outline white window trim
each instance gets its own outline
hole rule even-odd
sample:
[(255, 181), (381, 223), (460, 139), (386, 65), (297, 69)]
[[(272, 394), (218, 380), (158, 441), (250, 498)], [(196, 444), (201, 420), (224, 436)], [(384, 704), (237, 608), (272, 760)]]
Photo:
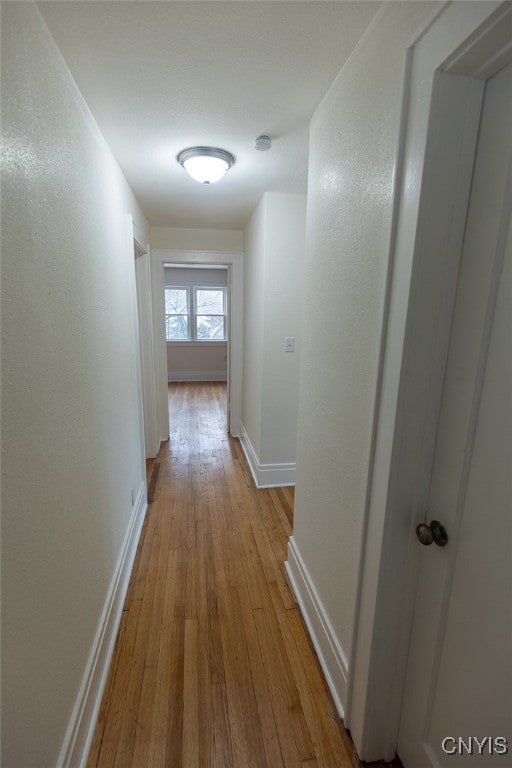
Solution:
[[(206, 345), (216, 345), (227, 344), (228, 322), (228, 307), (227, 286), (209, 285), (193, 285), (176, 282), (169, 285), (165, 285), (165, 289), (173, 289), (186, 290), (187, 294), (188, 322), (188, 333), (189, 335), (187, 339), (170, 339), (166, 338), (167, 345), (175, 345), (179, 346), (186, 345), (191, 346)], [(197, 337), (197, 320), (198, 314), (196, 311), (196, 293), (198, 290), (219, 291), (223, 291), (224, 301), (224, 313), (220, 314), (214, 313), (208, 315), (224, 317), (224, 339), (201, 339)], [(164, 313), (165, 320), (169, 316), (186, 313)]]
[[(193, 341), (201, 344), (208, 343), (227, 343), (227, 329), (228, 325), (227, 310), (227, 289), (225, 286), (195, 285), (192, 288), (192, 306), (191, 304), (193, 323), (193, 330), (194, 334)], [(197, 304), (196, 295), (198, 290), (217, 291), (221, 291), (223, 295), (224, 312), (221, 314), (211, 313), (207, 316), (215, 316), (223, 318), (223, 331), (224, 339), (199, 339), (197, 336), (197, 317), (206, 315), (198, 315), (196, 310)]]
[[(187, 313), (166, 313), (164, 307), (164, 313), (166, 332), (166, 340), (168, 344), (170, 342), (175, 343), (187, 343), (194, 340), (191, 334), (191, 328), (192, 326), (191, 321), (193, 316), (191, 312), (191, 293), (190, 286), (181, 284), (175, 284), (171, 285), (166, 285), (164, 290), (185, 290), (187, 297)], [(167, 318), (173, 316), (177, 317), (186, 315), (188, 320), (187, 326), (188, 330), (188, 339), (167, 339)]]

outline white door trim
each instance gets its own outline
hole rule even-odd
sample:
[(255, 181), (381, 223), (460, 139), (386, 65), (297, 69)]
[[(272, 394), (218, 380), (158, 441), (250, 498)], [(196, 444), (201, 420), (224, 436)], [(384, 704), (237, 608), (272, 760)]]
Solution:
[(374, 447), (369, 486), (363, 557), (360, 574), (358, 612), (351, 662), (346, 724), (350, 729), (360, 757), (365, 760), (390, 759), (395, 755), (414, 595), (417, 551), (413, 541), (415, 524), (423, 519), (425, 490), (430, 472), (462, 239), (483, 89), (483, 80), (499, 68), (504, 56), (503, 17), (512, 11), (511, 3), (489, 2), (458, 3), (447, 2), (407, 48), (394, 200), (387, 292), (381, 347), (379, 387), (374, 423)]
[(130, 215), (133, 240), (135, 262), (137, 314), (140, 352), (141, 384), (140, 391), (143, 408), (144, 434), (144, 454), (146, 458), (156, 457), (160, 443), (157, 426), (153, 332), (152, 300), (151, 291), (150, 260), (150, 249), (148, 240), (143, 231)]
[(228, 382), (229, 400), (228, 404), (229, 412), (228, 421), (230, 434), (235, 437), (240, 437), (242, 385), (243, 302), (243, 252), (197, 251), (162, 249), (154, 249), (151, 254), (152, 270), (154, 333), (158, 424), (162, 441), (169, 438), (168, 407), (167, 352), (164, 328), (164, 263), (170, 263), (227, 265), (230, 269), (230, 306), (229, 329), (229, 367)]

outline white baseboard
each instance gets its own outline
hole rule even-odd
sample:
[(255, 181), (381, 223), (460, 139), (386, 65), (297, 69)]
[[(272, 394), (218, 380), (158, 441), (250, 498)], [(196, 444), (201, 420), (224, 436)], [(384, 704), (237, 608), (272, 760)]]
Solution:
[(302, 614), (320, 662), (327, 683), (334, 700), (335, 705), (339, 715), (343, 720), (347, 696), (348, 665), (346, 656), (335, 634), (331, 624), (295, 542), (293, 535), (289, 540), (288, 547), (288, 560), (284, 563)]
[(195, 381), (227, 381), (227, 374), (226, 370), (211, 370), (207, 371), (190, 371), (168, 372), (168, 382)]
[(143, 482), (138, 491), (129, 528), (119, 557), (117, 566), (110, 586), (73, 711), (57, 763), (57, 768), (85, 768), (93, 736), (100, 705), (106, 682), (125, 599), (142, 526), (147, 508), (147, 484)]
[(255, 483), (257, 488), (263, 488), (289, 486), (295, 485), (295, 477), (296, 463), (290, 463), (260, 464), (250, 440), (243, 425), (240, 426), (240, 441)]

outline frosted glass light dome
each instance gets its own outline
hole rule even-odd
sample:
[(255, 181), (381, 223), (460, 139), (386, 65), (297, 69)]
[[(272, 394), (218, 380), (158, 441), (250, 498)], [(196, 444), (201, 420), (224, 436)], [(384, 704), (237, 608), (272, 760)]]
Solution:
[(195, 180), (206, 185), (217, 182), (234, 163), (235, 159), (232, 154), (222, 149), (207, 147), (193, 147), (184, 150), (178, 154), (177, 159), (191, 177)]

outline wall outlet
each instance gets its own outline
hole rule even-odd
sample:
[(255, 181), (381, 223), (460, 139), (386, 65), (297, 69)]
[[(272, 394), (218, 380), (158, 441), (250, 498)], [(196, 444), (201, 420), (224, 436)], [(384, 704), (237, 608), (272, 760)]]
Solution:
[(294, 352), (294, 346), (295, 338), (293, 337), (285, 337), (285, 352)]

